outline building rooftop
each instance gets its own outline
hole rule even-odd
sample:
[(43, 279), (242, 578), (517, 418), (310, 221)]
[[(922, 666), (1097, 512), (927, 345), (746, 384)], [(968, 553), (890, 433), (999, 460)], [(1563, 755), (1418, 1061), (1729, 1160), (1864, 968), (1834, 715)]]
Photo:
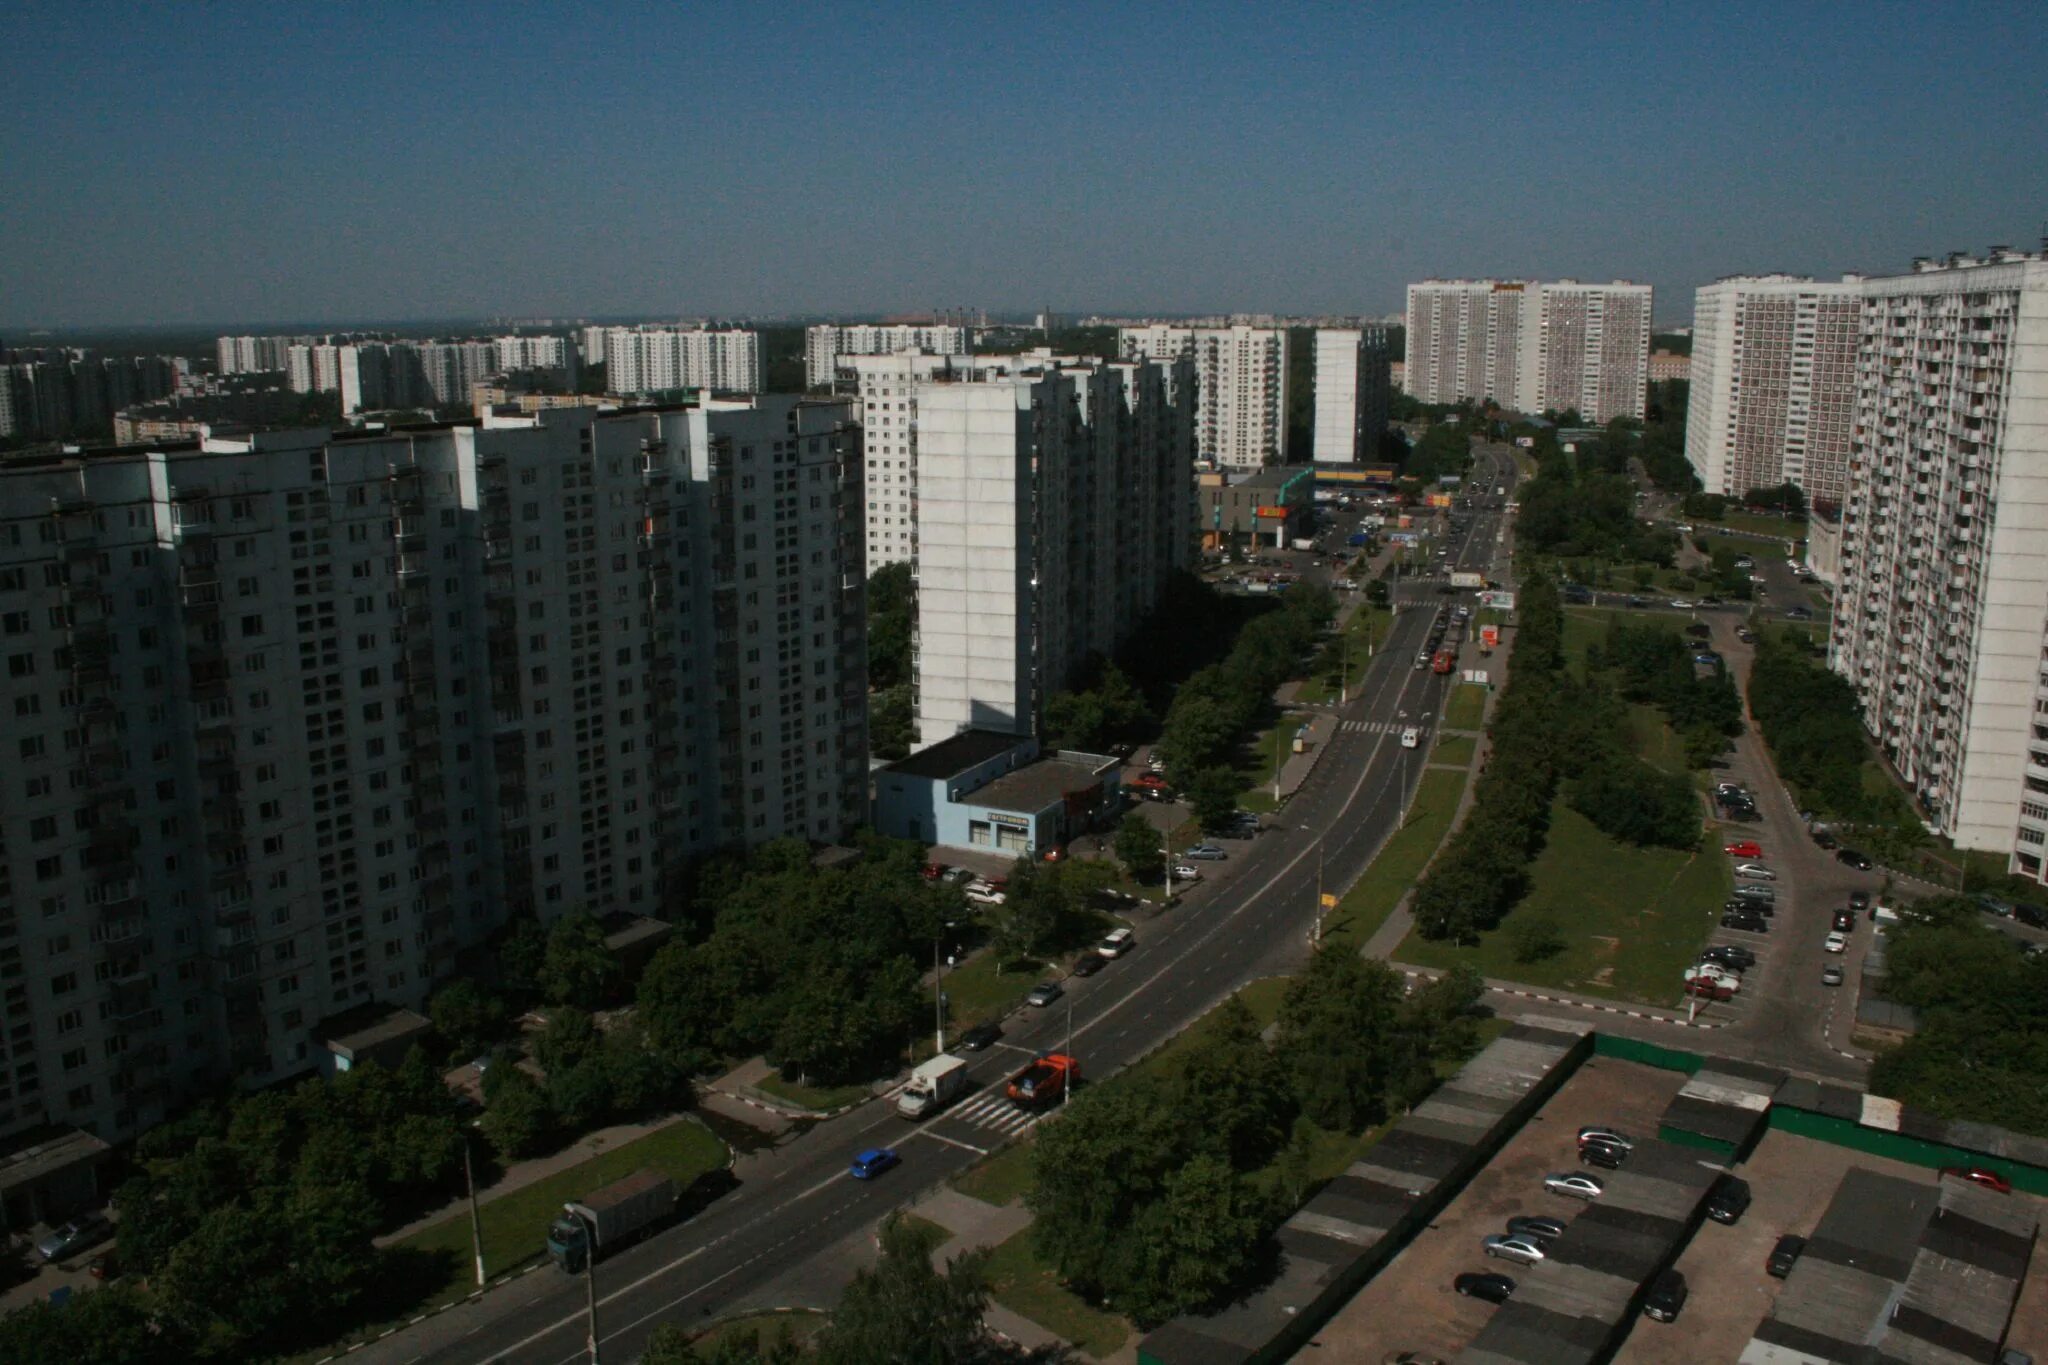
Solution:
[(1082, 757), (1064, 755), (1040, 759), (1001, 775), (968, 794), (976, 805), (1023, 813), (1039, 812), (1071, 793), (1087, 790), (1101, 784), (1105, 768), (1115, 766), (1116, 760), (1106, 758), (1092, 764)]
[(109, 1144), (83, 1129), (68, 1126), (46, 1125), (12, 1136), (0, 1154), (0, 1193), (11, 1191), (80, 1162), (103, 1160), (110, 1154)]
[(985, 730), (967, 730), (938, 742), (886, 766), (884, 771), (914, 777), (933, 779), (947, 779), (978, 766), (1014, 749), (1035, 743), (1028, 738), (1008, 733)]
[(383, 1044), (406, 1038), (432, 1029), (432, 1022), (415, 1011), (381, 1002), (372, 1001), (331, 1016), (316, 1028), (316, 1037), (331, 1050), (353, 1054), (373, 1050)]

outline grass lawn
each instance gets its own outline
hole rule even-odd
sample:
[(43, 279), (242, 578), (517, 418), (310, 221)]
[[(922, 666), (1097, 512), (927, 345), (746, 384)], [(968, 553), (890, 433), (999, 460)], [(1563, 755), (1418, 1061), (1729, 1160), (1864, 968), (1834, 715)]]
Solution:
[(1040, 979), (1041, 964), (1030, 960), (1003, 962), (999, 973), (994, 950), (983, 950), (970, 957), (965, 963), (945, 973), (942, 987), (949, 1000), (948, 1015), (949, 1028), (959, 1030), (1007, 1013)]
[(823, 1111), (835, 1109), (865, 1099), (871, 1092), (870, 1086), (854, 1085), (830, 1087), (815, 1087), (787, 1080), (777, 1074), (771, 1073), (756, 1084), (756, 1088), (786, 1103), (799, 1108)]
[[(1354, 692), (1372, 658), (1373, 648), (1384, 643), (1388, 635), (1391, 613), (1387, 608), (1360, 606), (1348, 622), (1343, 635), (1345, 652), (1348, 657), (1348, 678)], [(1295, 700), (1304, 704), (1320, 704), (1338, 700), (1347, 671), (1340, 667), (1333, 667), (1326, 673), (1320, 670), (1301, 684)]]
[(1475, 752), (1477, 740), (1471, 734), (1443, 739), (1431, 753), (1430, 762), (1434, 765), (1451, 765), (1469, 767)]
[(1362, 946), (1381, 925), (1413, 884), (1450, 830), (1451, 821), (1468, 778), (1465, 772), (1439, 769), (1424, 772), (1403, 826), (1391, 836), (1323, 925), (1326, 939)]
[(1031, 1168), (1032, 1143), (1023, 1140), (991, 1155), (952, 1178), (951, 1185), (958, 1192), (997, 1206), (1005, 1206), (1022, 1197), (1032, 1183)]
[(1696, 534), (1701, 527), (1715, 527), (1772, 537), (1777, 542), (1773, 549), (1782, 552), (1784, 541), (1788, 539), (1798, 544), (1803, 552), (1807, 528), (1806, 522), (1739, 510), (1731, 510), (1718, 521), (1712, 522), (1692, 519)]
[[(1683, 968), (1693, 961), (1715, 923), (1732, 881), (1727, 861), (1711, 851), (1691, 855), (1665, 849), (1636, 849), (1609, 838), (1560, 800), (1554, 802), (1548, 842), (1531, 869), (1531, 891), (1503, 922), (1502, 929), (1484, 935), (1475, 948), (1428, 941), (1412, 931), (1395, 954), (1406, 963), (1442, 969), (1468, 961), (1487, 976), (1601, 996), (1667, 1006), (1679, 1003)], [(1553, 958), (1533, 963), (1516, 962), (1507, 928), (1518, 919), (1547, 914), (1562, 927), (1568, 946)]]
[(1120, 1348), (1129, 1336), (1130, 1326), (1122, 1317), (1092, 1306), (1063, 1287), (1034, 1250), (1031, 1227), (1025, 1227), (994, 1249), (986, 1268), (994, 1300), (1070, 1342), (1092, 1358), (1101, 1359)]
[[(685, 1119), (481, 1205), (480, 1213), (487, 1272), (495, 1276), (544, 1252), (547, 1228), (562, 1205), (647, 1165), (664, 1171), (685, 1188), (698, 1177), (726, 1165), (728, 1154), (724, 1143), (698, 1122)], [(414, 1312), (461, 1297), (474, 1289), (470, 1220), (466, 1209), (397, 1242), (397, 1248), (440, 1255), (448, 1267), (446, 1280), (421, 1299)]]
[(1639, 703), (1628, 706), (1628, 726), (1634, 751), (1649, 764), (1663, 771), (1684, 775), (1691, 771), (1686, 761), (1683, 741), (1664, 720), (1662, 714), (1655, 706)]
[(794, 1310), (785, 1312), (767, 1312), (751, 1314), (719, 1324), (693, 1339), (692, 1345), (697, 1353), (708, 1358), (721, 1346), (728, 1342), (750, 1342), (759, 1347), (775, 1341), (785, 1332), (794, 1342), (803, 1343), (822, 1329), (829, 1318), (825, 1313)]
[(1250, 748), (1250, 757), (1240, 775), (1248, 784), (1239, 798), (1239, 806), (1255, 812), (1271, 812), (1279, 807), (1273, 798), (1274, 774), (1292, 752), (1292, 744), (1296, 731), (1310, 719), (1306, 713), (1287, 712), (1270, 728), (1257, 736)]
[(1461, 684), (1452, 690), (1445, 708), (1443, 723), (1444, 729), (1476, 731), (1481, 728), (1487, 688), (1476, 684)]

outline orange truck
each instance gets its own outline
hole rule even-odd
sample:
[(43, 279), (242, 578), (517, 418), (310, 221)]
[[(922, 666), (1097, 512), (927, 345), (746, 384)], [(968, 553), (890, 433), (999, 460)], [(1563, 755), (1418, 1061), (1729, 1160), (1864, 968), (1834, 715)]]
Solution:
[(1050, 1053), (1037, 1058), (1008, 1080), (1006, 1091), (1008, 1098), (1020, 1107), (1034, 1108), (1056, 1103), (1063, 1097), (1069, 1086), (1077, 1085), (1080, 1079), (1078, 1060), (1066, 1054)]

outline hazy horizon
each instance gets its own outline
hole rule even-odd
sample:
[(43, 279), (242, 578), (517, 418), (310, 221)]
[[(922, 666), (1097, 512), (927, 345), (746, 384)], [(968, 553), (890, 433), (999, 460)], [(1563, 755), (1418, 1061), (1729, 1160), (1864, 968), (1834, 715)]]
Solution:
[(1643, 280), (1655, 286), (1658, 322), (1684, 325), (1695, 286), (1729, 273), (1900, 273), (1914, 256), (2035, 242), (2047, 207), (2048, 13), (2037, 6), (1704, 7), (1640, 12), (1622, 7), (1118, 7), (869, 11), (766, 5), (711, 14), (362, 5), (328, 12), (26, 3), (0, 17), (3, 71), (18, 112), (0, 136), (15, 177), (0, 217), (0, 336), (137, 326), (238, 327), (266, 318), (416, 322), (485, 318), (870, 316), (974, 307), (996, 314), (1396, 313), (1405, 283), (1434, 275)]

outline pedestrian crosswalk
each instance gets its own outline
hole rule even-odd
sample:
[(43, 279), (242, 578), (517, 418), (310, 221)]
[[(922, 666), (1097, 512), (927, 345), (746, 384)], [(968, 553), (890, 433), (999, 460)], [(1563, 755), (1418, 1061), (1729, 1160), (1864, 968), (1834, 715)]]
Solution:
[(1424, 724), (1411, 724), (1404, 721), (1377, 721), (1345, 720), (1340, 727), (1343, 731), (1367, 734), (1399, 734), (1411, 728), (1422, 734), (1429, 733), (1431, 726)]
[(977, 1128), (994, 1131), (1010, 1137), (1022, 1134), (1045, 1116), (1045, 1112), (1021, 1109), (1008, 1099), (998, 1084), (960, 1103), (939, 1117), (965, 1123)]

